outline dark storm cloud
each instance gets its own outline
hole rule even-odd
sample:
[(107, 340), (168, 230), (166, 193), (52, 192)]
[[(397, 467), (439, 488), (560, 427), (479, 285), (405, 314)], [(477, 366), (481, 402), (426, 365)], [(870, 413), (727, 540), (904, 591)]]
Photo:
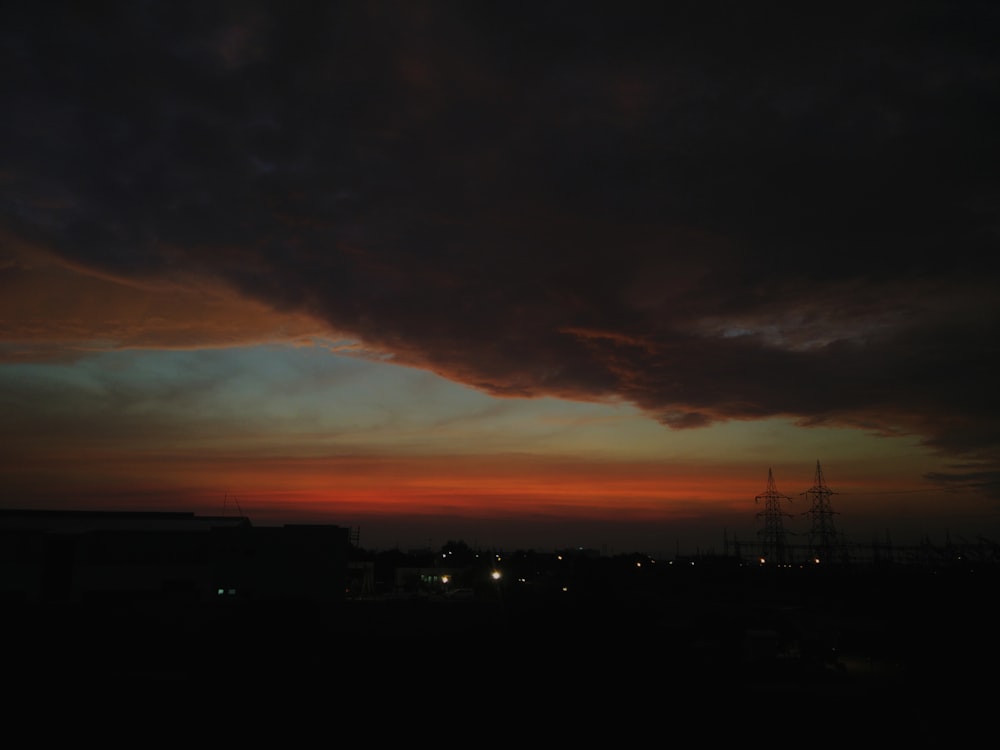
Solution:
[(988, 463), (998, 456), (996, 263), (1000, 105), (997, 13), (990, 4), (887, 3), (855, 11), (805, 8), (777, 15), (747, 4), (476, 4), (377, 3), (103, 3), (6, 7), (2, 27), (5, 117), (0, 124), (3, 229), (86, 267), (124, 276), (215, 276), (281, 309), (307, 310), (397, 358), (499, 395), (631, 400), (673, 428), (773, 415), (922, 435), (933, 447)]

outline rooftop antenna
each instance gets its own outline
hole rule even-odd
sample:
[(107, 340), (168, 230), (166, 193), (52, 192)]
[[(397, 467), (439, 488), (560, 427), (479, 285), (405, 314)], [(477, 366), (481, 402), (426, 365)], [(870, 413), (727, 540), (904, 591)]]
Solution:
[(790, 561), (787, 558), (788, 551), (785, 541), (785, 532), (782, 518), (790, 515), (781, 510), (781, 500), (792, 499), (780, 493), (777, 489), (772, 470), (769, 467), (767, 486), (765, 492), (755, 497), (755, 504), (764, 501), (764, 510), (756, 515), (763, 520), (763, 526), (757, 533), (761, 538), (761, 557), (762, 561), (772, 560), (780, 565)]
[[(241, 508), (236, 497), (233, 497), (233, 503), (235, 504), (239, 517), (243, 518), (243, 513)], [(228, 499), (228, 493), (226, 493), (224, 497), (224, 503), (223, 516), (225, 516), (227, 511)]]

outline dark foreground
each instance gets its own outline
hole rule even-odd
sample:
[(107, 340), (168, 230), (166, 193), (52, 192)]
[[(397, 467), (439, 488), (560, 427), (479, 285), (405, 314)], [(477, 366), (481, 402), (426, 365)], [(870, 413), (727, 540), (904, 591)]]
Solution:
[(322, 603), (293, 599), (211, 605), (167, 600), (7, 606), (5, 680), (25, 701), (92, 700), (117, 708), (126, 705), (197, 711), (223, 707), (270, 711), (289, 701), (304, 707), (322, 704), (330, 716), (381, 716), (390, 722), (425, 714), (498, 716), (497, 732), (523, 711), (554, 724), (558, 715), (574, 726), (660, 727), (698, 727), (703, 737), (760, 736), (772, 727), (818, 730), (824, 736), (954, 736), (991, 719), (999, 659), (995, 606), (1000, 578), (993, 569), (848, 571), (836, 575), (785, 571), (722, 571), (681, 574), (641, 582), (609, 581), (582, 594), (504, 585), (462, 601), (435, 597), (379, 598)]

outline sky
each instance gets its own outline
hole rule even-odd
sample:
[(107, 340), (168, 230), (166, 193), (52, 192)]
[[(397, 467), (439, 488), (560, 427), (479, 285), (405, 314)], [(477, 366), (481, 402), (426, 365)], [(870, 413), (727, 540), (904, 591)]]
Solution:
[(354, 528), (363, 548), (434, 547), (451, 540), (507, 548), (593, 547), (609, 552), (688, 553), (756, 543), (769, 471), (783, 496), (786, 530), (803, 540), (810, 530), (808, 491), (821, 467), (840, 533), (859, 543), (1000, 540), (1000, 400), (997, 395), (1000, 208), (1000, 11), (992, 2), (825, 4), (510, 2), (413, 2), (171, 2), (5, 3), (0, 17), (0, 505), (7, 508), (147, 510), (246, 515), (254, 524), (331, 523)]

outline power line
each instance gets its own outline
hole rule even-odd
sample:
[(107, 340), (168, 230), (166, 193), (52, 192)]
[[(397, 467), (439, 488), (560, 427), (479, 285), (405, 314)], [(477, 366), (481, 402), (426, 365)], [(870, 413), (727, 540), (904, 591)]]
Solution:
[(926, 489), (900, 490), (874, 491), (852, 492), (848, 491), (835, 493), (842, 495), (869, 495), (892, 494), (908, 494), (932, 492), (938, 491), (932, 488), (928, 488)]

